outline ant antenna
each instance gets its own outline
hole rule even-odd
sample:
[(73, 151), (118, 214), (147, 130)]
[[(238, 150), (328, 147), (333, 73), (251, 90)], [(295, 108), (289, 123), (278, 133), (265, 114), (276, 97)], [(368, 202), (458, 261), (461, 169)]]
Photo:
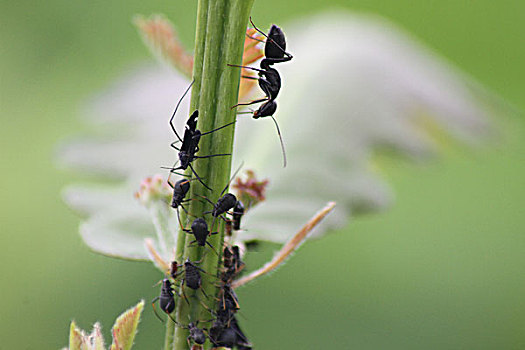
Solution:
[[(287, 53), (276, 41), (271, 38), (270, 38), (263, 32), (258, 28), (256, 26), (253, 22), (251, 16), (250, 17), (250, 22), (254, 28), (255, 29), (261, 34), (269, 40), (279, 48), (286, 56), (291, 57), (291, 54)], [(253, 38), (256, 40), (258, 39)]]
[(244, 161), (243, 161), (236, 170), (233, 174), (232, 176), (225, 187), (222, 191), (219, 197), (221, 197), (229, 186), (240, 170), (243, 166), (244, 165)]
[(287, 163), (287, 161), (285, 149), (284, 144), (280, 130), (278, 124), (276, 120), (273, 116), (270, 116), (274, 123), (276, 127), (279, 138), (283, 156), (283, 167), (286, 167)]
[(170, 125), (173, 131), (179, 140), (181, 143), (182, 141), (182, 140), (178, 134), (173, 124), (173, 120), (180, 105), (180, 104), (189, 91), (193, 84), (194, 84), (195, 80), (193, 80), (188, 87), (181, 98), (179, 100), (172, 115), (170, 119)]

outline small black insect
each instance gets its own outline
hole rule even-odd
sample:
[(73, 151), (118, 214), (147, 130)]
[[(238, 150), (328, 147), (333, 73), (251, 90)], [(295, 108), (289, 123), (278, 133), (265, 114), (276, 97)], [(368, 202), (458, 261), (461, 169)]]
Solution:
[(230, 193), (226, 193), (226, 194), (219, 198), (215, 204), (214, 203), (214, 207), (212, 211), (212, 216), (216, 218), (225, 213), (229, 210), (235, 207), (237, 200), (236, 196)]
[(181, 282), (191, 289), (196, 290), (200, 288), (202, 284), (202, 281), (200, 272), (203, 270), (191, 262), (188, 258), (184, 263), (184, 278)]
[[(172, 143), (170, 146), (178, 151), (179, 166), (170, 168), (170, 172), (185, 176), (176, 172), (178, 170), (185, 170), (189, 167), (199, 182), (205, 187), (211, 190), (202, 180), (195, 171), (195, 170), (191, 164), (195, 159), (201, 159), (219, 156), (227, 156), (232, 154), (218, 154), (203, 156), (199, 156), (195, 155), (199, 152), (199, 147), (198, 145), (201, 137), (212, 133), (235, 123), (235, 121), (204, 133), (197, 129), (197, 121), (199, 113), (197, 109), (194, 111), (187, 121), (183, 137), (182, 139), (177, 132), (173, 122), (175, 115), (182, 100), (189, 91), (193, 83), (193, 81), (178, 102), (174, 111), (170, 119), (170, 125), (178, 140)], [(175, 145), (180, 142), (182, 143), (180, 149)]]
[[(173, 290), (173, 286), (170, 280), (166, 278), (162, 280), (161, 294), (157, 297), (152, 300), (152, 306), (157, 317), (162, 321), (162, 320), (156, 311), (155, 307), (155, 303), (158, 299), (160, 308), (171, 318), (170, 314), (174, 311), (175, 307), (175, 303)], [(173, 322), (174, 321), (172, 317)]]
[(213, 323), (215, 324), (210, 328), (209, 337), (210, 335), (210, 340), (215, 347), (222, 347), (233, 348), (235, 344), (237, 339), (237, 335), (233, 329), (228, 327), (222, 327), (222, 325), (218, 323), (217, 324)]
[(201, 345), (205, 343), (207, 337), (206, 336), (203, 329), (197, 327), (198, 321), (197, 324), (196, 324), (192, 322), (190, 323), (189, 323), (187, 328), (189, 331), (189, 336), (187, 339), (189, 345), (190, 339), (194, 341), (196, 343)]
[(241, 164), (234, 173), (226, 185), (221, 192), (218, 199), (216, 203), (214, 203), (209, 199), (207, 197), (201, 196), (203, 198), (211, 204), (213, 205), (213, 210), (204, 213), (211, 213), (214, 218), (212, 225), (212, 230), (215, 224), (215, 218), (220, 217), (225, 218), (221, 216), (227, 212), (231, 209), (235, 207), (237, 203), (237, 199), (235, 195), (228, 193), (224, 194), (235, 177), (242, 167), (243, 164)]
[(219, 292), (219, 310), (227, 311), (234, 313), (241, 308), (240, 307), (237, 296), (230, 284), (231, 283), (223, 283)]
[(195, 236), (195, 240), (189, 243), (192, 244), (196, 242), (199, 246), (205, 246), (206, 244), (217, 254), (214, 247), (207, 241), (207, 237), (213, 234), (217, 234), (219, 232), (211, 232), (208, 230), (208, 226), (206, 222), (203, 218), (196, 218), (192, 223), (190, 230), (182, 228), (184, 232), (193, 234)]
[(234, 316), (230, 322), (230, 328), (234, 330), (236, 334), (236, 338), (235, 345), (237, 348), (242, 350), (245, 349), (251, 349), (252, 345), (240, 328), (240, 327), (237, 320), (235, 316)]
[(182, 179), (178, 181), (173, 185), (168, 181), (168, 183), (173, 189), (173, 195), (171, 205), (172, 208), (177, 209), (180, 205), (183, 209), (182, 203), (187, 201), (189, 201), (184, 199), (190, 188), (190, 182), (191, 180), (186, 179)]
[(233, 230), (240, 230), (242, 216), (244, 215), (245, 209), (244, 205), (243, 204), (239, 199), (233, 208), (232, 223)]
[(229, 247), (228, 246), (224, 248), (223, 255), (223, 263), (224, 269), (221, 275), (221, 281), (225, 284), (229, 285), (239, 274), (245, 266), (245, 263), (241, 260), (239, 247), (235, 246)]
[(230, 348), (245, 349), (251, 349), (252, 345), (239, 327), (238, 322), (233, 315), (227, 322), (219, 317), (215, 320), (209, 332), (209, 338), (213, 345), (217, 347), (222, 346)]

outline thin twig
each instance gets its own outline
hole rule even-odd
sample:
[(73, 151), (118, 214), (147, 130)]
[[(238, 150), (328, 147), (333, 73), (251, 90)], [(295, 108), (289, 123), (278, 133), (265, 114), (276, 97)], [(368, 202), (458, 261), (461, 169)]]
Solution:
[(237, 288), (275, 269), (280, 265), (305, 241), (309, 234), (318, 223), (329, 213), (333, 210), (336, 204), (335, 202), (329, 202), (326, 206), (317, 213), (283, 246), (281, 250), (276, 254), (272, 260), (259, 269), (244, 277), (233, 282), (232, 288)]

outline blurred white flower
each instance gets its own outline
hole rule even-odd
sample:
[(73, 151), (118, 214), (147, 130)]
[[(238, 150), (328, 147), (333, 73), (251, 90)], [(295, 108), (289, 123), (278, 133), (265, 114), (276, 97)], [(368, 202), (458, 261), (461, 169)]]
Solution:
[[(335, 227), (345, 225), (353, 213), (382, 209), (390, 202), (390, 191), (370, 166), (372, 155), (386, 147), (416, 160), (433, 154), (438, 148), (428, 131), (441, 131), (471, 145), (488, 134), (488, 117), (477, 96), (483, 91), (467, 78), (431, 53), (398, 28), (382, 19), (372, 17), (330, 13), (281, 26), (287, 35), (288, 51), (294, 55), (294, 60), (279, 66), (283, 83), (275, 116), (280, 125), (287, 151), (288, 167), (283, 169), (278, 139), (271, 120), (253, 120), (245, 115), (238, 116), (234, 149), (236, 162), (245, 161), (244, 169), (254, 169), (260, 178), (270, 177), (266, 200), (246, 215), (243, 225), (248, 230), (238, 234), (241, 240), (261, 239), (276, 242), (286, 242), (308, 218), (328, 201), (336, 201), (338, 205), (332, 214), (316, 228), (314, 235), (320, 235)], [(174, 138), (168, 125), (173, 106), (190, 83), (180, 75), (165, 68), (141, 67), (95, 98), (86, 113), (87, 121), (100, 131), (100, 136), (74, 141), (63, 147), (61, 159), (64, 164), (87, 173), (98, 174), (120, 180), (120, 186), (69, 186), (63, 193), (68, 204), (87, 216), (81, 227), (82, 237), (92, 249), (105, 254), (135, 259), (149, 259), (143, 244), (144, 238), (150, 238), (160, 246), (150, 215), (133, 197), (143, 178), (160, 172), (160, 166), (170, 166), (177, 157), (169, 145)], [(187, 100), (182, 103), (176, 122), (181, 131), (188, 112)]]

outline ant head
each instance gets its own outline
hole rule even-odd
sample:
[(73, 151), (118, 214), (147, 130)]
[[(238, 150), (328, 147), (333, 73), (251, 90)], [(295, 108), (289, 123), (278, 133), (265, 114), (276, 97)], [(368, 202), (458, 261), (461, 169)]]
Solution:
[(276, 102), (272, 100), (269, 100), (260, 106), (260, 108), (254, 112), (253, 117), (255, 119), (263, 117), (271, 116), (275, 113), (277, 106)]

